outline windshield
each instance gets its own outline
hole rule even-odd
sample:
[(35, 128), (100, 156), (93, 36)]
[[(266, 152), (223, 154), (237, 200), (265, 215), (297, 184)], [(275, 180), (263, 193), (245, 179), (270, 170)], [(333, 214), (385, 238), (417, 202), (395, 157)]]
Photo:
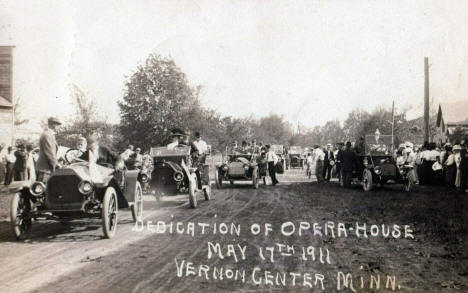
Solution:
[(289, 154), (302, 154), (303, 152), (303, 151), (302, 147), (298, 146), (291, 146), (289, 152)]
[(150, 155), (153, 157), (162, 157), (181, 156), (185, 156), (189, 154), (190, 152), (190, 146), (180, 145), (179, 146), (174, 148), (175, 149), (169, 149), (166, 147), (152, 147), (150, 151)]
[(274, 153), (279, 154), (283, 154), (283, 145), (271, 145), (271, 149)]

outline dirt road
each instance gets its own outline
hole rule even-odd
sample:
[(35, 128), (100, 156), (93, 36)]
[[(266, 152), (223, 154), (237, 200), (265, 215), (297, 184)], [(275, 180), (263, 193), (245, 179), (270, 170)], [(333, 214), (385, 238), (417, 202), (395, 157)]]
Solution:
[[(281, 184), (275, 187), (261, 185), (257, 191), (247, 184), (228, 185), (221, 190), (213, 189), (214, 200), (207, 202), (201, 196), (198, 209), (189, 209), (183, 196), (167, 198), (161, 202), (152, 201), (150, 197), (145, 197), (145, 221), (173, 223), (181, 222), (179, 229), (185, 228), (184, 233), (156, 233), (147, 227), (141, 232), (132, 231), (133, 226), (128, 210), (121, 213), (116, 237), (109, 240), (103, 239), (99, 222), (77, 221), (66, 225), (52, 222), (42, 222), (34, 225), (34, 233), (29, 241), (21, 242), (14, 241), (7, 221), (0, 222), (0, 292), (255, 292), (259, 291), (268, 292), (337, 292), (337, 272), (352, 273), (354, 289), (358, 292), (391, 291), (386, 286), (387, 276), (395, 276), (395, 290), (402, 292), (459, 292), (468, 290), (468, 250), (466, 246), (468, 235), (467, 197), (447, 190), (422, 188), (412, 194), (405, 194), (397, 184), (368, 194), (357, 187), (350, 190), (344, 190), (335, 183), (318, 185), (307, 181), (302, 170), (295, 169), (279, 177)], [(357, 223), (366, 224), (368, 232), (371, 224), (410, 225), (414, 238), (405, 239), (379, 236), (366, 238), (353, 236), (352, 229)], [(344, 223), (349, 237), (333, 237), (329, 234), (315, 235), (312, 229), (297, 233), (300, 221), (322, 225), (328, 221)], [(249, 227), (257, 222), (262, 227), (269, 222), (273, 231), (268, 235), (253, 235)], [(295, 224), (296, 231), (291, 237), (280, 233), (281, 224), (290, 221)], [(208, 259), (208, 242), (221, 244), (224, 260), (216, 252)], [(239, 237), (235, 231), (222, 235), (221, 223), (240, 225)], [(282, 255), (276, 250), (283, 244), (295, 248), (292, 256)], [(380, 289), (370, 289), (370, 275), (381, 278)], [(329, 251), (329, 262), (322, 263), (318, 251)], [(315, 247), (314, 254), (306, 254), (307, 260), (303, 260), (302, 248)], [(186, 233), (189, 222), (195, 223), (194, 236)], [(267, 247), (276, 247), (273, 262), (270, 257)], [(198, 223), (206, 223), (207, 230), (202, 234)], [(226, 255), (229, 243), (233, 245), (230, 255)], [(223, 269), (224, 279), (220, 280), (219, 269)], [(218, 279), (213, 279), (215, 267), (218, 271)], [(265, 259), (259, 255), (260, 248)], [(361, 275), (364, 282), (361, 288)], [(228, 271), (238, 278), (230, 276)]]

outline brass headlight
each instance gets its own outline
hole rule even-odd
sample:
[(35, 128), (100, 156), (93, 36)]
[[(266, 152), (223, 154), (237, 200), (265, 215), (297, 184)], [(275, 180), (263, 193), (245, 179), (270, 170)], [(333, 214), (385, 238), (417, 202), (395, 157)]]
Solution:
[(175, 181), (182, 181), (184, 176), (183, 175), (181, 172), (175, 172), (173, 177)]
[(78, 188), (80, 192), (81, 193), (86, 195), (92, 193), (94, 190), (94, 186), (91, 182), (84, 180), (79, 183)]
[(39, 196), (41, 195), (45, 192), (46, 188), (45, 184), (43, 182), (37, 181), (33, 183), (30, 188), (30, 193), (35, 196)]
[(141, 177), (141, 181), (144, 183), (148, 182), (148, 176), (146, 174), (142, 174)]

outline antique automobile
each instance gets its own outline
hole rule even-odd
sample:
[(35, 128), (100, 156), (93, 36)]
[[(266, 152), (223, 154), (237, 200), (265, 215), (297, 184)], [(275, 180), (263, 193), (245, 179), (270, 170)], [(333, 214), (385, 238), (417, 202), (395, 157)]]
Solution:
[(68, 165), (55, 170), (45, 182), (37, 181), (28, 186), (21, 186), (16, 190), (11, 203), (11, 223), (15, 236), (19, 239), (27, 238), (32, 228), (33, 221), (46, 220), (55, 220), (63, 222), (81, 218), (100, 218), (102, 222), (103, 233), (106, 238), (112, 238), (115, 234), (117, 226), (119, 209), (130, 208), (134, 221), (142, 221), (143, 205), (143, 195), (140, 183), (138, 179), (139, 170), (127, 170), (123, 168), (117, 171), (113, 166), (106, 164), (101, 165), (81, 160), (72, 155), (74, 150), (69, 150), (65, 156)]
[(223, 184), (223, 181), (229, 181), (232, 185), (236, 181), (251, 181), (254, 188), (257, 189), (259, 185), (258, 181), (262, 178), (266, 185), (266, 160), (262, 160), (261, 154), (246, 152), (248, 153), (237, 152), (237, 151), (228, 149), (225, 157), (222, 163), (216, 166), (215, 179), (217, 188), (222, 188)]
[(191, 147), (182, 144), (172, 149), (165, 147), (152, 147), (150, 153), (154, 162), (153, 170), (149, 182), (149, 191), (158, 198), (165, 195), (188, 194), (190, 206), (194, 208), (198, 205), (197, 194), (199, 191), (203, 191), (205, 200), (210, 200), (211, 196), (211, 190), (209, 174), (209, 166), (204, 161), (194, 162), (190, 153)]
[(393, 157), (391, 148), (392, 146), (392, 139), (391, 135), (366, 135), (364, 142), (364, 146), (360, 148), (361, 152), (357, 153), (357, 159), (355, 171), (353, 176), (355, 180), (361, 183), (364, 191), (371, 191), (376, 184), (381, 188), (388, 183), (399, 183), (404, 185), (404, 189), (409, 192), (412, 190), (415, 180), (411, 165), (397, 165), (397, 164)]
[(290, 162), (289, 164), (290, 168), (302, 168), (304, 167), (304, 163), (303, 148), (300, 146), (291, 146), (289, 150), (289, 154)]
[(278, 157), (279, 161), (283, 166), (283, 170), (287, 170), (289, 166), (288, 167), (287, 162), (285, 150), (283, 145), (271, 145), (271, 149)]

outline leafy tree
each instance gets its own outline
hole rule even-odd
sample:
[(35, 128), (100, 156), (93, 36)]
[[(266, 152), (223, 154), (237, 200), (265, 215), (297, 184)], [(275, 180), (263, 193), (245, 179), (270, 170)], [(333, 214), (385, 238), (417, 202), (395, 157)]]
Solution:
[(25, 123), (29, 122), (29, 119), (24, 118), (23, 115), (23, 106), (22, 102), (21, 97), (17, 97), (16, 101), (13, 106), (14, 120), (14, 124), (15, 126), (19, 126)]
[(99, 115), (99, 109), (93, 99), (88, 97), (77, 85), (71, 85), (71, 97), (73, 101), (75, 109), (75, 115), (68, 121), (67, 121), (58, 129), (56, 137), (58, 144), (72, 148), (76, 146), (77, 141), (79, 137), (87, 138), (93, 133), (97, 133), (101, 136), (100, 143), (111, 147), (114, 143), (114, 135), (115, 131), (114, 126), (109, 123)]
[(145, 148), (166, 143), (171, 130), (173, 127), (187, 128), (193, 120), (201, 121), (200, 105), (193, 88), (189, 86), (185, 75), (171, 58), (164, 58), (155, 54), (150, 54), (143, 66), (138, 66), (137, 70), (126, 81), (124, 98), (119, 103), (121, 120), (119, 127), (124, 143), (131, 143)]

